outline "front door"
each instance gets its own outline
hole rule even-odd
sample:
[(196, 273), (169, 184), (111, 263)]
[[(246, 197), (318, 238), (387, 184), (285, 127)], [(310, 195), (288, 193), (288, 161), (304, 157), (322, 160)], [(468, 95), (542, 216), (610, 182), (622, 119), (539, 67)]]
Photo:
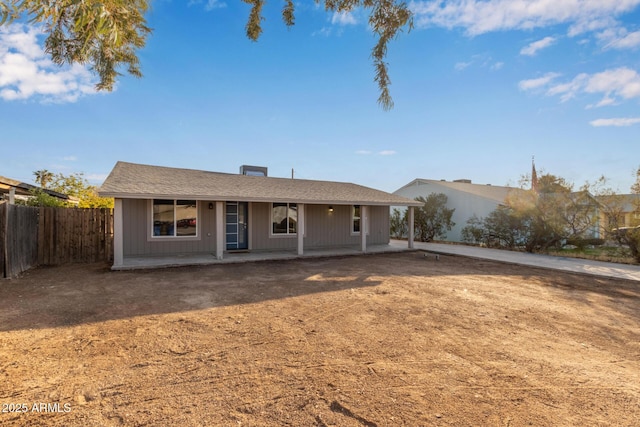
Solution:
[(248, 202), (226, 202), (226, 250), (244, 250), (248, 249)]

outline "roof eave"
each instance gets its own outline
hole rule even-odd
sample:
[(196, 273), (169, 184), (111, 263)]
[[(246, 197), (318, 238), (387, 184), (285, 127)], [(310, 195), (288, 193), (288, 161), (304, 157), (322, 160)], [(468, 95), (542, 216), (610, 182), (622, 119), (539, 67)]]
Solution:
[(399, 200), (390, 201), (352, 200), (342, 200), (330, 199), (322, 200), (314, 199), (276, 198), (246, 197), (212, 195), (200, 194), (202, 195), (191, 194), (152, 194), (126, 193), (103, 191), (99, 191), (99, 197), (109, 197), (119, 199), (186, 199), (202, 201), (226, 201), (230, 200), (247, 202), (282, 203), (326, 204), (341, 205), (355, 205), (382, 206), (422, 206), (422, 203), (409, 200), (405, 201)]

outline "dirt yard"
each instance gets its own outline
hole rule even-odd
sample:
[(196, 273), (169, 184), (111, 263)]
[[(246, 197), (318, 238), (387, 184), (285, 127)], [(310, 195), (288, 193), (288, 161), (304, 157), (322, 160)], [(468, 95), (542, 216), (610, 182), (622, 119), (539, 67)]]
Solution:
[(81, 265), (35, 269), (14, 280), (0, 281), (0, 425), (111, 426), (640, 426), (640, 284), (455, 257), (406, 253), (129, 272), (110, 272), (106, 265)]

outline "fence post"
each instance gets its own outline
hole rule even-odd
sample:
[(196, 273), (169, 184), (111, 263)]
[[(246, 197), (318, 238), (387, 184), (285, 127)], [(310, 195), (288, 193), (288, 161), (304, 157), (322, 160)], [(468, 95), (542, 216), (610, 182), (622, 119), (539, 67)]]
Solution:
[(3, 201), (0, 205), (0, 272), (2, 279), (7, 277), (6, 265), (7, 259), (7, 234), (8, 212), (7, 203)]

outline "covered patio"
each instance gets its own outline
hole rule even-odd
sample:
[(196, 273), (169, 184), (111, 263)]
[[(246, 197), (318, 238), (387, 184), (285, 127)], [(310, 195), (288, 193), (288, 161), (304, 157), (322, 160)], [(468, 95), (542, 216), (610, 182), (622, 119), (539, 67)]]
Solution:
[(226, 252), (222, 259), (218, 259), (215, 253), (188, 253), (182, 254), (160, 255), (128, 256), (124, 258), (122, 265), (111, 268), (115, 270), (125, 270), (195, 266), (254, 262), (283, 260), (351, 256), (373, 254), (406, 252), (418, 249), (409, 248), (406, 241), (391, 240), (390, 244), (370, 245), (364, 254), (359, 246), (337, 247), (307, 250), (301, 255), (295, 250), (275, 250)]

